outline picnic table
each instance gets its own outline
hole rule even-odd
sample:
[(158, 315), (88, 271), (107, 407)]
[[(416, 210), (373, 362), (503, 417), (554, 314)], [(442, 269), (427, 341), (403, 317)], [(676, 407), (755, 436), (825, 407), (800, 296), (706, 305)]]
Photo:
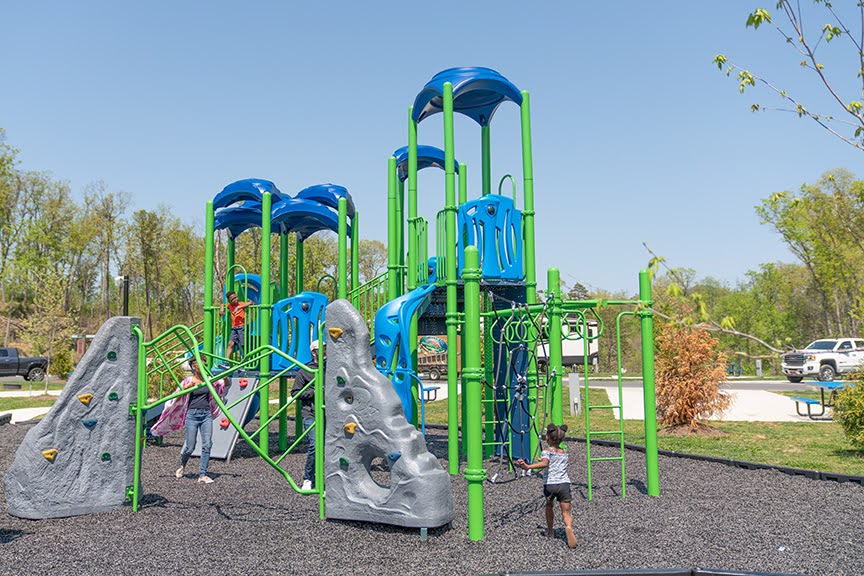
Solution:
[[(846, 384), (844, 381), (819, 381), (812, 384), (812, 386), (818, 388), (820, 393), (820, 400), (803, 397), (793, 397), (796, 407), (796, 411), (799, 416), (806, 416), (814, 420), (818, 419), (825, 415), (825, 409), (834, 406), (835, 394), (844, 388)], [(822, 410), (816, 414), (813, 410), (818, 405)], [(801, 411), (801, 404), (806, 405), (806, 414)], [(830, 392), (826, 401), (826, 391)]]

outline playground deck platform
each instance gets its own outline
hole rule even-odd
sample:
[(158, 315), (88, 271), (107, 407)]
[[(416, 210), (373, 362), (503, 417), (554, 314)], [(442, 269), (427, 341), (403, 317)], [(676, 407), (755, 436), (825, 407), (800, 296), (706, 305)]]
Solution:
[[(201, 485), (192, 479), (197, 460), (191, 460), (187, 479), (174, 479), (182, 436), (172, 432), (161, 446), (146, 447), (143, 470), (144, 499), (140, 513), (133, 514), (130, 507), (98, 515), (39, 521), (22, 520), (5, 514), (5, 497), (0, 491), (0, 574), (159, 574), (168, 566), (180, 567), (187, 574), (223, 573), (231, 566), (243, 566), (243, 575), (272, 574), (322, 575), (331, 574), (462, 576), (506, 571), (679, 568), (778, 572), (817, 575), (859, 574), (864, 558), (859, 510), (864, 509), (864, 487), (856, 484), (813, 480), (766, 470), (744, 470), (713, 463), (660, 456), (661, 496), (655, 499), (644, 494), (644, 455), (627, 454), (627, 499), (619, 499), (618, 464), (594, 467), (594, 501), (587, 501), (583, 443), (570, 443), (574, 526), (579, 542), (576, 550), (567, 549), (560, 521), (553, 541), (543, 537), (543, 505), (539, 478), (520, 478), (509, 483), (485, 484), (486, 540), (472, 543), (467, 538), (466, 483), (463, 477), (452, 477), (457, 513), (451, 529), (430, 530), (428, 542), (422, 542), (417, 531), (388, 526), (318, 519), (316, 499), (295, 494), (268, 466), (242, 445), (230, 464), (211, 460), (212, 485)], [(23, 425), (0, 426), (0, 475), (5, 475), (28, 427)], [(445, 436), (431, 430), (428, 447), (440, 458), (446, 457)], [(289, 456), (287, 468), (300, 477), (305, 453)], [(497, 465), (486, 462), (491, 475)]]

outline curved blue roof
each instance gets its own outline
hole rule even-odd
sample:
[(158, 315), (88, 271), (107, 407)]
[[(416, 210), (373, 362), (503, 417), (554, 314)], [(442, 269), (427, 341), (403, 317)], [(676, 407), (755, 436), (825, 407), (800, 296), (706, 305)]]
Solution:
[[(287, 198), (274, 205), (272, 212), (272, 222), (274, 226), (279, 226), (284, 233), (292, 232), (296, 233), (301, 241), (319, 231), (326, 229), (338, 233), (338, 211), (325, 204), (313, 200), (297, 198)], [(349, 236), (351, 227), (349, 223), (348, 228)]]
[(231, 238), (236, 238), (243, 232), (249, 229), (261, 226), (262, 219), (261, 204), (254, 203), (249, 205), (235, 206), (221, 209), (215, 214), (214, 225), (214, 230), (227, 229)]
[(355, 211), (355, 207), (352, 197), (345, 187), (338, 185), (327, 183), (310, 186), (304, 189), (296, 194), (296, 198), (317, 201), (338, 211), (338, 199), (342, 197), (346, 198), (347, 202), (347, 217), (353, 218)]
[(261, 203), (263, 192), (271, 192), (273, 204), (283, 198), (282, 194), (273, 182), (268, 180), (253, 178), (236, 181), (228, 185), (213, 198), (214, 209), (218, 209), (227, 207), (237, 202), (245, 200), (249, 200)]
[[(435, 167), (444, 170), (445, 166), (445, 162), (444, 151), (437, 147), (424, 145), (417, 145), (417, 167), (418, 171), (430, 167)], [(393, 154), (397, 161), (397, 175), (400, 181), (405, 181), (408, 177), (408, 147), (406, 146), (396, 150)], [(459, 170), (458, 161), (457, 162), (454, 157), (456, 174)]]
[(443, 110), (443, 85), (449, 81), (453, 87), (454, 111), (468, 116), (482, 126), (488, 125), (498, 106), (503, 102), (509, 100), (521, 106), (522, 95), (519, 89), (503, 76), (494, 70), (482, 67), (464, 67), (447, 69), (436, 74), (416, 97), (413, 107), (413, 120), (418, 123), (427, 117)]

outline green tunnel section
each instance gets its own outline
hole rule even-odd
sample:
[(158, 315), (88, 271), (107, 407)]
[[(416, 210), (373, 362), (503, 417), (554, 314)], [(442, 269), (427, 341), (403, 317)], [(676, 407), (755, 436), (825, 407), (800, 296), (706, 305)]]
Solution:
[(107, 321), (101, 328), (53, 407), (43, 419), (27, 433), (5, 478), (5, 490), (9, 514), (22, 518), (35, 519), (64, 517), (102, 512), (120, 507), (126, 500), (127, 490), (134, 482), (135, 419), (130, 416), (129, 407), (136, 399), (138, 356), (138, 345), (132, 329), (139, 321), (129, 317), (116, 317)]

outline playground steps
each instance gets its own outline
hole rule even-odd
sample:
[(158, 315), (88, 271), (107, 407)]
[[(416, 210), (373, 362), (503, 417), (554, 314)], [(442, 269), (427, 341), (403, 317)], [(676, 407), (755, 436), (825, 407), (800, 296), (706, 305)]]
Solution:
[[(588, 386), (586, 378), (585, 391), (586, 440), (587, 474), (587, 491), (589, 500), (593, 499), (592, 464), (598, 462), (608, 462), (615, 461), (620, 462), (621, 470), (621, 498), (626, 497), (626, 484), (624, 450), (624, 420), (619, 418), (619, 430), (591, 430), (591, 411), (605, 409), (618, 410), (620, 415), (622, 408), (622, 404), (591, 405), (588, 401)], [(591, 442), (593, 436), (617, 437), (618, 455), (609, 457), (595, 457), (591, 455)]]

